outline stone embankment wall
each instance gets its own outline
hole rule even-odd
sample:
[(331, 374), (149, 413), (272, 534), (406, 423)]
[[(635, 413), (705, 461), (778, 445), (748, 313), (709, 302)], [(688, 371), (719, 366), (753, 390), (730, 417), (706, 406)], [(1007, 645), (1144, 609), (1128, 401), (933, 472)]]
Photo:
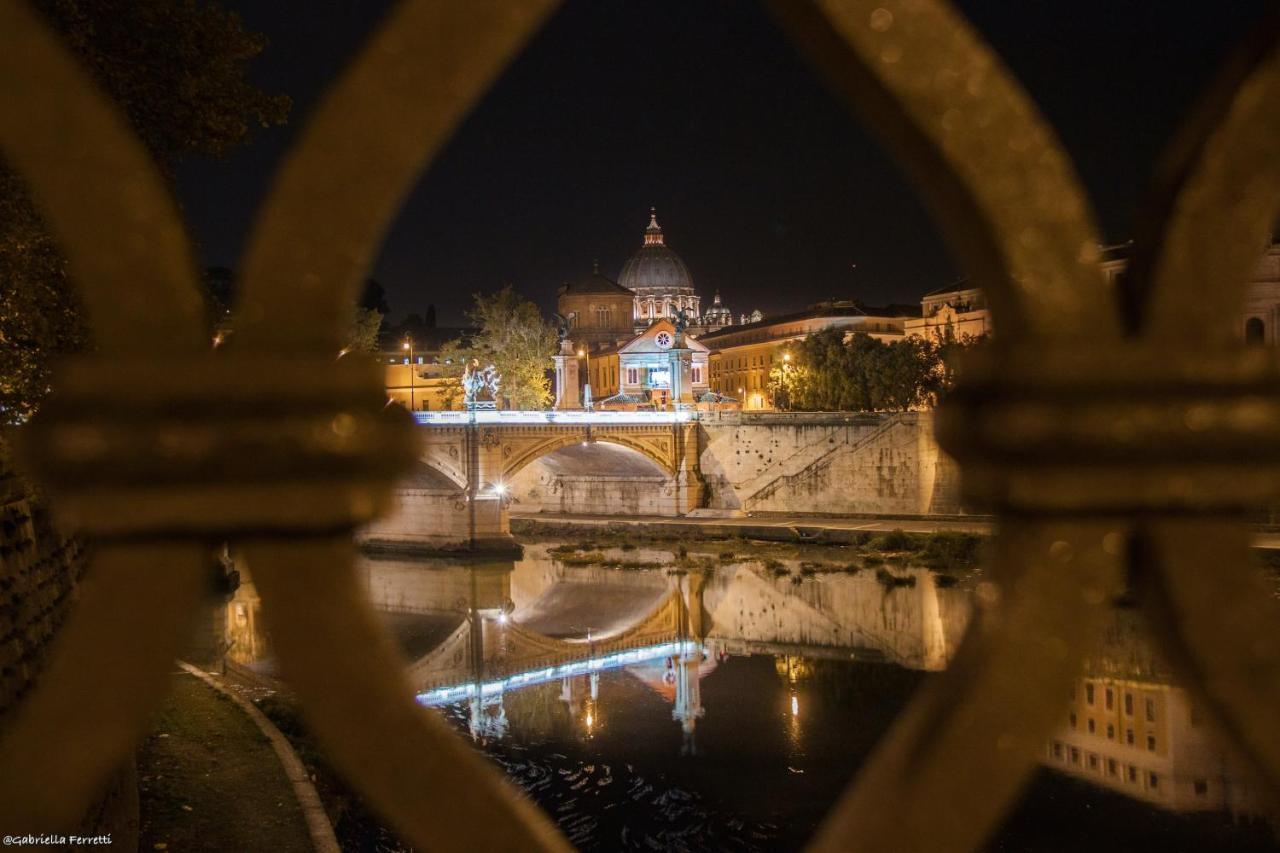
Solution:
[[(76, 600), (76, 589), (86, 563), (83, 543), (56, 530), (47, 508), (24, 481), (14, 475), (7, 463), (7, 448), (0, 446), (0, 729), (11, 719), (12, 715), (44, 670), (59, 628), (64, 624)], [(125, 850), (135, 848), (139, 821), (135, 767), (130, 760), (112, 779), (102, 797), (81, 823), (82, 835), (110, 834)]]
[(958, 495), (958, 471), (953, 461), (942, 452), (934, 439), (930, 413), (913, 413), (850, 415), (819, 413), (776, 413), (746, 414), (704, 422), (706, 441), (700, 460), (710, 508), (759, 513), (929, 515), (963, 514)]
[(31, 687), (44, 666), (52, 639), (65, 619), (74, 600), (74, 591), (84, 564), (83, 548), (78, 541), (62, 536), (54, 530), (47, 512), (18, 479), (5, 470), (0, 470), (0, 724)]
[[(703, 417), (699, 431), (699, 466), (705, 487), (705, 506), (711, 509), (757, 513), (860, 515), (961, 515), (955, 464), (935, 445), (930, 414), (730, 413)], [(675, 481), (649, 464), (645, 472), (615, 470), (607, 459), (599, 462), (610, 469), (598, 473), (566, 472), (532, 466), (529, 476), (520, 478), (514, 509), (521, 512), (633, 516), (674, 516), (686, 510), (675, 498)]]

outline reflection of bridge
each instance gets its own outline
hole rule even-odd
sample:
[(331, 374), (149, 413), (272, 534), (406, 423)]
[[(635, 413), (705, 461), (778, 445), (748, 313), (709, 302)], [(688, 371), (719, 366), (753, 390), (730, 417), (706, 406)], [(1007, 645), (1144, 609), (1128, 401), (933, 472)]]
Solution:
[[(702, 711), (699, 678), (706, 675), (708, 664), (726, 653), (886, 662), (919, 669), (940, 669), (953, 649), (968, 617), (965, 592), (938, 588), (927, 571), (911, 570), (915, 586), (886, 588), (869, 572), (826, 574), (798, 582), (799, 562), (789, 561), (793, 575), (778, 577), (757, 562), (718, 565), (715, 570), (624, 570), (564, 565), (539, 546), (530, 546), (521, 561), (477, 561), (461, 565), (437, 560), (375, 558), (362, 561), (366, 592), (405, 652), (411, 681), (423, 702), (437, 704), (473, 698), (473, 723), (480, 729), (503, 715), (503, 692), (550, 681), (561, 681), (565, 695), (585, 702), (594, 698), (595, 675), (615, 665), (666, 677), (673, 716), (689, 735)], [(270, 676), (269, 645), (256, 629), (256, 597), (248, 580), (228, 607), (229, 662)], [(640, 549), (627, 552), (634, 560), (663, 567), (676, 562), (670, 552)]]

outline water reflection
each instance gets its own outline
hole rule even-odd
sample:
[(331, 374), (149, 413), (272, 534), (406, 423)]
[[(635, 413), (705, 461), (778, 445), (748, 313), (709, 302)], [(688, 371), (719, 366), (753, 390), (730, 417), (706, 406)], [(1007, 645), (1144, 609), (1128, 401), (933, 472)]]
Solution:
[(1176, 811), (1224, 811), (1244, 816), (1261, 814), (1267, 802), (1250, 779), (1243, 762), (1224, 746), (1186, 690), (1174, 683), (1172, 675), (1144, 634), (1137, 612), (1118, 608), (1096, 657), (1088, 662), (1085, 675), (1074, 684), (1064, 726), (1046, 747), (1046, 766), (1134, 798)]
[[(402, 648), (420, 703), (438, 708), (560, 821), (576, 845), (606, 849), (633, 847), (783, 849), (801, 845), (926, 673), (944, 668), (970, 617), (970, 590), (917, 567), (878, 572), (815, 570), (812, 553), (790, 559), (698, 560), (663, 549), (602, 551), (605, 565), (569, 558), (547, 544), (533, 544), (519, 561), (463, 563), (425, 560), (363, 559), (359, 568), (367, 595)], [(1046, 743), (1043, 762), (1060, 779), (1076, 779), (1142, 807), (1157, 806), (1166, 813), (1226, 813), (1238, 818), (1260, 813), (1262, 798), (1154, 653), (1132, 611), (1118, 609), (1100, 650), (1073, 689), (1062, 730)], [(226, 607), (227, 666), (268, 683), (276, 676), (252, 581), (247, 575)], [(1040, 781), (1031, 794), (1062, 808), (1064, 791)], [(1008, 849), (1040, 849), (1020, 841)], [(834, 549), (824, 569), (839, 563)]]

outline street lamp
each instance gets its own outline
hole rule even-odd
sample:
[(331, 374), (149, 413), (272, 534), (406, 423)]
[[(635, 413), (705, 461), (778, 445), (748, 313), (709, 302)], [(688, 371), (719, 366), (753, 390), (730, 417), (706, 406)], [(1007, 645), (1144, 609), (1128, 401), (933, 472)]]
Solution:
[(577, 353), (579, 357), (585, 357), (586, 361), (586, 377), (584, 399), (584, 408), (590, 411), (592, 406), (591, 395), (590, 370), (590, 359), (589, 352), (585, 347), (579, 349)]
[(410, 379), (410, 411), (416, 411), (415, 394), (415, 383), (414, 348), (412, 338), (406, 337), (402, 345), (403, 350), (409, 353)]

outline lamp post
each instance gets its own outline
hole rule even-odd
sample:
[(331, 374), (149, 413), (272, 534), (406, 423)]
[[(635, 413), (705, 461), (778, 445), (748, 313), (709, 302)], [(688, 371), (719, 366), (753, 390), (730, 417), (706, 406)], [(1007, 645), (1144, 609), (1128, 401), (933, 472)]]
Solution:
[(586, 376), (584, 400), (584, 408), (590, 411), (592, 406), (590, 375), (590, 360), (589, 351), (584, 347), (578, 350), (579, 357), (585, 357), (586, 361)]
[(414, 349), (412, 339), (407, 336), (402, 345), (403, 350), (409, 353), (410, 379), (410, 411), (416, 411), (415, 394), (415, 380)]

